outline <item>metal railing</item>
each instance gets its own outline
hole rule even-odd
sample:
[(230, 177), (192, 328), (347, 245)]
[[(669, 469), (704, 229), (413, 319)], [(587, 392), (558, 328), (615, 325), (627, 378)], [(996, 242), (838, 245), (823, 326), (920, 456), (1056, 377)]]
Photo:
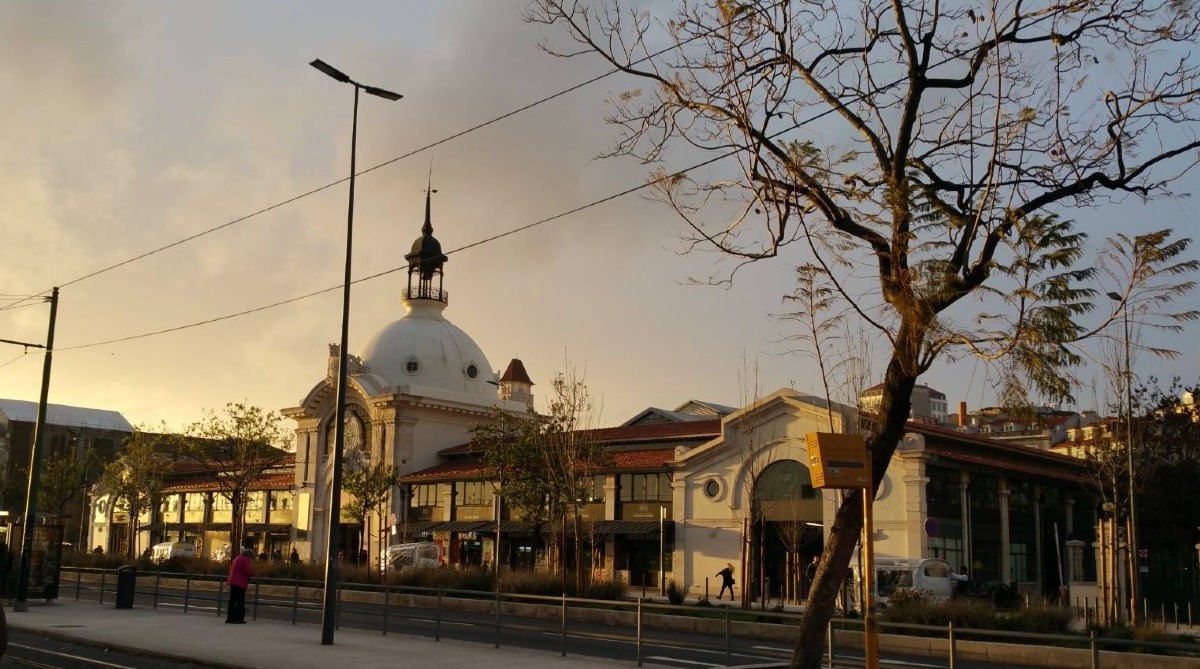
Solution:
[[(432, 608), (434, 640), (440, 640), (446, 621), (494, 627), (494, 646), (500, 647), (504, 630), (560, 634), (562, 656), (567, 654), (568, 636), (628, 640), (634, 645), (637, 664), (642, 666), (644, 645), (679, 642), (670, 635), (688, 627), (679, 621), (706, 619), (712, 631), (689, 639), (689, 647), (725, 655), (725, 664), (730, 667), (737, 647), (734, 640), (768, 638), (762, 631), (776, 625), (787, 635), (801, 617), (797, 613), (708, 608), (653, 602), (640, 598), (633, 602), (536, 595), (379, 584), (343, 583), (338, 587), (337, 627), (345, 616), (354, 616), (360, 628), (364, 619), (385, 635), (417, 617), (427, 618)], [(1200, 657), (1200, 642), (1192, 644), (1098, 637), (1093, 630), (1088, 636), (1005, 631), (889, 622), (879, 622), (880, 630), (944, 640), (947, 660), (951, 669), (962, 654), (963, 641), (1017, 642), (1023, 645), (1040, 645), (1088, 650), (1092, 669), (1101, 669), (1101, 650), (1120, 650)], [(226, 600), (224, 576), (161, 572), (140, 572), (133, 593), (149, 600), (153, 609), (163, 605), (180, 606), (184, 612), (211, 606), (219, 617)], [(253, 621), (259, 618), (260, 610), (283, 610), (294, 626), (301, 614), (321, 612), (321, 580), (256, 578), (246, 604)], [(828, 624), (826, 656), (831, 669), (837, 657), (847, 659), (861, 644), (863, 620), (837, 617)], [(114, 569), (62, 568), (64, 576), (74, 573), (74, 598), (79, 601), (85, 592), (102, 602), (117, 589)], [(582, 612), (600, 610), (632, 614), (632, 620), (621, 627), (591, 619)], [(757, 656), (766, 654), (757, 646), (738, 654)], [(70, 578), (62, 578), (62, 594), (69, 592)], [(521, 604), (538, 606), (539, 611), (519, 610)], [(412, 609), (421, 609), (421, 616), (412, 615)]]

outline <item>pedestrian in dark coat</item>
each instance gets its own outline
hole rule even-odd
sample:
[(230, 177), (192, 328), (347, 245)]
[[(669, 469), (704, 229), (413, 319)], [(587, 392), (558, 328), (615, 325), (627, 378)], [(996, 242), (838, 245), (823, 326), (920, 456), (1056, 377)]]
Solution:
[(255, 552), (251, 549), (245, 549), (232, 560), (228, 581), (230, 589), (230, 596), (226, 622), (232, 624), (245, 624), (245, 598), (252, 572), (252, 558)]
[(717, 600), (721, 599), (726, 589), (728, 589), (730, 594), (730, 601), (734, 600), (734, 592), (733, 588), (735, 581), (734, 579), (732, 565), (727, 563), (726, 567), (718, 572), (716, 575), (722, 578), (722, 583), (721, 588)]

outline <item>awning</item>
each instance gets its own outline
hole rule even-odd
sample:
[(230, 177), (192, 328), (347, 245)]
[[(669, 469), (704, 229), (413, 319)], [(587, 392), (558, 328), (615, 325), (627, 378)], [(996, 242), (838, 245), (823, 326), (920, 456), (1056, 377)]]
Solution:
[(249, 532), (277, 533), (284, 532), (290, 532), (291, 524), (254, 523), (256, 524), (247, 524), (244, 531)]

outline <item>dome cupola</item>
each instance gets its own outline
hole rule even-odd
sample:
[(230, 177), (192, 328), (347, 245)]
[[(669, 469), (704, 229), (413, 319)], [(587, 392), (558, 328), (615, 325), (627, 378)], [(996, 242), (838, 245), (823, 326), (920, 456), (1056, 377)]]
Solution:
[(430, 185), (426, 190), (425, 219), (422, 228), (422, 234), (413, 244), (409, 253), (404, 256), (408, 263), (408, 285), (404, 292), (404, 299), (409, 300), (433, 300), (444, 303), (448, 303), (448, 294), (442, 289), (443, 273), (443, 265), (449, 260), (442, 252), (441, 245), (433, 235), (433, 229), (431, 221), (431, 196), (434, 191)]

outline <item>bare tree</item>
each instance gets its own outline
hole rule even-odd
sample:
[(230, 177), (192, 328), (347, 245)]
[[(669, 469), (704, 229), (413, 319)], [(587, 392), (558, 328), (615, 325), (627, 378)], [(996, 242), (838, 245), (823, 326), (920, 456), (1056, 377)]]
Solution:
[(218, 492), (229, 500), (231, 508), (230, 546), (241, 547), (244, 539), (245, 512), (248, 495), (266, 472), (280, 465), (289, 454), (282, 448), (286, 432), (281, 427), (279, 414), (246, 404), (230, 402), (221, 414), (211, 409), (205, 411), (203, 419), (191, 425), (178, 443), (179, 454), (195, 462), (210, 477), (217, 487)]
[[(563, 56), (591, 52), (639, 82), (615, 98), (611, 120), (621, 130), (610, 155), (631, 155), (653, 164), (655, 194), (681, 217), (691, 243), (716, 248), (736, 263), (725, 282), (744, 264), (775, 257), (794, 243), (826, 272), (826, 280), (889, 348), (876, 430), (868, 437), (876, 488), (903, 433), (916, 380), (940, 357), (976, 356), (1002, 362), (1024, 385), (1053, 400), (1071, 396), (1071, 368), (1083, 361), (1074, 344), (1110, 322), (1120, 309), (1103, 310), (1095, 326), (1080, 321), (1094, 309), (1096, 265), (1085, 260), (1086, 235), (1060, 214), (1130, 194), (1143, 198), (1161, 195), (1198, 160), (1197, 73), (1193, 48), (1200, 23), (1189, 2), (1138, 0), (1116, 3), (966, 3), (727, 0), (684, 2), (660, 17), (622, 0), (536, 0), (529, 19), (563, 28), (577, 47), (548, 49)], [(854, 494), (838, 510), (795, 645), (794, 666), (817, 669), (827, 620), (861, 528), (862, 498)], [(711, 153), (710, 166), (684, 171), (664, 164), (677, 148)], [(1162, 268), (1187, 247), (1185, 241), (1162, 243), (1167, 257), (1149, 258), (1147, 266)], [(1140, 283), (1135, 275), (1117, 293), (1130, 294)]]

